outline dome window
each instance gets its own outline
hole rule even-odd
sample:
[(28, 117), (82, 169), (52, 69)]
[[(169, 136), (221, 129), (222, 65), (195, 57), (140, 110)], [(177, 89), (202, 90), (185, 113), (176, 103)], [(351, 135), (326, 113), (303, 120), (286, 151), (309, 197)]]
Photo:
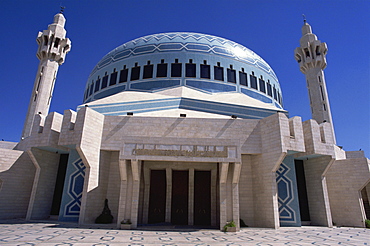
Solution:
[(106, 88), (108, 83), (108, 75), (106, 71), (105, 74), (103, 78), (102, 77), (102, 82), (101, 89)]
[(94, 81), (93, 80), (90, 86), (89, 95), (90, 96), (91, 96), (93, 92), (94, 85)]
[(167, 73), (168, 65), (167, 63), (164, 63), (164, 59), (161, 59), (161, 63), (159, 64), (157, 64), (157, 72), (156, 77), (167, 77)]
[(248, 74), (244, 72), (244, 68), (242, 68), (242, 71), (239, 71), (239, 81), (240, 85), (248, 86), (247, 75)]
[(236, 83), (236, 71), (234, 70), (232, 65), (229, 66), (231, 67), (227, 69), (227, 81), (231, 83)]
[(111, 72), (109, 86), (115, 85), (117, 81), (117, 74), (118, 74), (115, 68), (114, 69), (112, 74)]
[(223, 66), (222, 68), (220, 62), (217, 62), (217, 66), (214, 66), (214, 79), (217, 80), (224, 81), (224, 73)]
[(271, 98), (272, 96), (272, 87), (270, 82), (268, 79), (267, 86), (267, 93)]
[(135, 63), (135, 68), (134, 66), (131, 70), (131, 81), (138, 80), (139, 80), (140, 76), (140, 66), (138, 66), (138, 63)]
[(259, 80), (259, 88), (261, 92), (266, 93), (266, 91), (265, 80), (264, 82), (262, 75), (261, 78)]
[(189, 63), (186, 63), (185, 68), (185, 76), (188, 77), (196, 77), (196, 64), (194, 64), (192, 59), (189, 59)]
[(153, 64), (150, 64), (150, 60), (149, 62), (148, 60), (147, 65), (144, 66), (143, 79), (145, 79), (152, 78), (153, 76)]
[(98, 78), (95, 84), (95, 87), (94, 92), (97, 92), (100, 88), (100, 79), (98, 75)]
[(128, 74), (128, 69), (127, 69), (125, 64), (123, 68), (120, 72), (119, 84), (120, 83), (127, 82)]
[(179, 63), (177, 58), (176, 60), (175, 58), (175, 63), (172, 63), (171, 66), (171, 77), (181, 77), (182, 75), (182, 63)]
[(204, 64), (200, 64), (200, 76), (201, 78), (210, 79), (210, 65), (207, 65), (207, 61), (205, 60), (204, 59)]
[(252, 72), (252, 75), (251, 73), (250, 78), (251, 88), (258, 90), (257, 83), (257, 78), (254, 74), (254, 72)]

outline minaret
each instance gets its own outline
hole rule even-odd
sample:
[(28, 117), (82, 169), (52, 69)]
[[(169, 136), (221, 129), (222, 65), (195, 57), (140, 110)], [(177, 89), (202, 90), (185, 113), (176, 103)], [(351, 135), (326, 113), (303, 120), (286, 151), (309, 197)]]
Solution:
[(302, 28), (302, 36), (300, 40), (300, 47), (295, 49), (295, 58), (298, 62), (300, 66), (300, 70), (306, 77), (307, 87), (309, 95), (312, 117), (315, 120), (320, 124), (324, 122), (329, 122), (332, 127), (333, 138), (336, 143), (331, 112), (325, 80), (324, 73), (323, 71), (327, 65), (326, 61), (327, 45), (318, 40), (316, 35), (312, 33), (311, 26), (304, 19), (304, 24)]
[(65, 57), (71, 48), (71, 41), (66, 36), (66, 30), (64, 29), (65, 19), (62, 12), (55, 15), (53, 23), (48, 26), (48, 29), (38, 33), (37, 42), (39, 47), (36, 56), (40, 60), (33, 88), (26, 118), (22, 134), (22, 139), (30, 136), (32, 129), (34, 118), (36, 114), (40, 114), (44, 116), (48, 114), (56, 77), (59, 66), (64, 63)]

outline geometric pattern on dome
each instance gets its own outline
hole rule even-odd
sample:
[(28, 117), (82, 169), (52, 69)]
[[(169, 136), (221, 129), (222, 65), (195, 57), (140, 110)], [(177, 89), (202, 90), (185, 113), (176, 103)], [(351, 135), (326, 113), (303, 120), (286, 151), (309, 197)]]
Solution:
[(290, 171), (291, 170), (286, 164), (282, 163), (281, 164), (279, 168), (276, 172), (276, 180), (278, 188), (278, 195), (279, 215), (280, 221), (288, 222), (291, 223), (295, 223), (296, 221), (296, 217), (294, 209), (289, 205), (294, 201), (293, 182), (287, 175)]
[(182, 32), (174, 32), (172, 33), (164, 33), (149, 35), (132, 40), (116, 48), (103, 57), (94, 68), (91, 74), (113, 62), (119, 61), (119, 60), (134, 56), (159, 52), (165, 52), (184, 51), (205, 53), (227, 57), (244, 62), (262, 70), (277, 80), (277, 77), (271, 67), (258, 55), (249, 49), (235, 42), (222, 38), (210, 35), (196, 33)]

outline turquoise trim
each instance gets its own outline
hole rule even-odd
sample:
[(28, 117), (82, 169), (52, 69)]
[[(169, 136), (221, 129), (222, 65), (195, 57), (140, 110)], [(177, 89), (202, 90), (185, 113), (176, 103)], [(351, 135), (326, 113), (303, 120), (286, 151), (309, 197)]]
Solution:
[[(240, 118), (255, 119), (259, 119), (264, 118), (281, 111), (278, 110), (264, 109), (238, 105), (208, 101), (186, 98), (172, 98), (170, 99), (147, 100), (134, 102), (114, 103), (107, 104), (89, 105), (89, 107), (105, 115), (125, 115), (129, 112), (137, 113), (161, 111), (171, 109), (184, 109), (208, 113), (230, 116), (235, 115)], [(79, 108), (83, 107), (82, 104)]]

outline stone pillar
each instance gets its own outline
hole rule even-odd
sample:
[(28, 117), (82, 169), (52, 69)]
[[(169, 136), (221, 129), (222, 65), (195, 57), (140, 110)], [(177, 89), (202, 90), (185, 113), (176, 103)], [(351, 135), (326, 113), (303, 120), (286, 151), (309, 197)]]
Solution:
[(132, 197), (131, 214), (131, 218), (132, 228), (137, 228), (138, 218), (139, 197), (140, 189), (140, 179), (141, 165), (141, 161), (137, 160), (131, 160), (132, 180), (133, 183), (132, 188)]
[(227, 178), (228, 174), (229, 164), (228, 162), (224, 162), (219, 164), (220, 176), (219, 180), (220, 184), (220, 229), (224, 228), (223, 227), (227, 222)]
[(217, 186), (216, 188), (217, 180), (217, 169), (212, 169), (211, 172), (211, 226), (216, 226), (217, 224)]
[(120, 224), (122, 220), (126, 219), (125, 217), (126, 205), (127, 189), (128, 187), (127, 182), (128, 184), (127, 169), (127, 160), (123, 160), (121, 159), (119, 160), (120, 180), (119, 206), (118, 209), (117, 228), (120, 228)]
[(150, 180), (151, 175), (151, 171), (144, 163), (143, 171), (144, 169), (144, 178), (143, 182), (144, 186), (144, 195), (143, 214), (143, 223), (146, 224), (148, 223), (149, 212), (149, 208), (150, 190), (150, 186), (151, 178)]
[(167, 183), (166, 192), (166, 207), (165, 222), (171, 223), (171, 209), (172, 191), (172, 169), (168, 167), (166, 169), (166, 182), (167, 180), (166, 185)]
[(189, 191), (188, 209), (188, 225), (194, 225), (194, 168), (190, 168), (189, 171), (189, 188), (188, 193)]

